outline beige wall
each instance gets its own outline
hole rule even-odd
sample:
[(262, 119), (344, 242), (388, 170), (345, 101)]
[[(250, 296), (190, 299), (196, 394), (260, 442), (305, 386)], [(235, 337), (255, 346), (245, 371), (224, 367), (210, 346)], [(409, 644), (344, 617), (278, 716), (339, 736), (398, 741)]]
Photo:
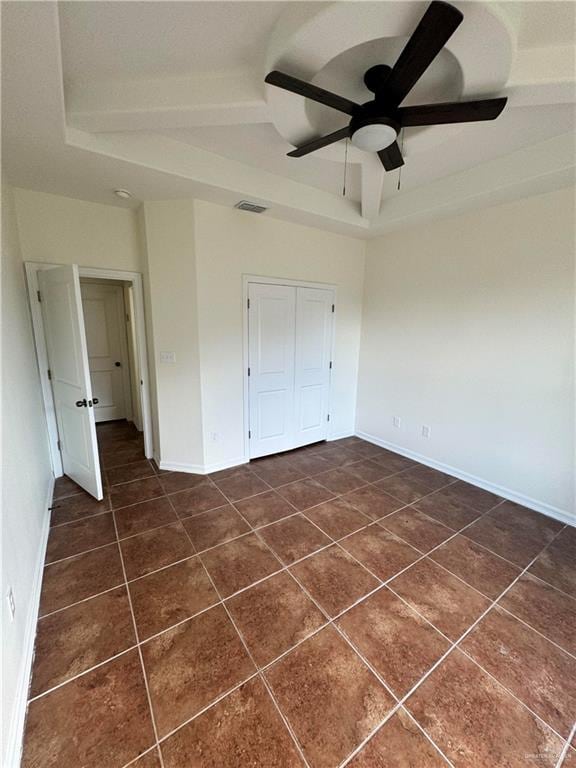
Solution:
[[(209, 467), (242, 460), (244, 455), (243, 390), (244, 374), (242, 276), (248, 274), (335, 284), (337, 288), (334, 370), (331, 398), (331, 431), (334, 436), (350, 435), (354, 429), (357, 373), (361, 319), (362, 290), (364, 273), (364, 242), (352, 238), (204, 202), (195, 201), (195, 217), (202, 402), (205, 462)], [(216, 442), (209, 438), (213, 432), (219, 437)]]
[[(574, 511), (574, 190), (565, 189), (382, 237), (368, 243), (357, 419), (357, 430), (507, 490), (550, 512), (567, 514)], [(422, 424), (431, 426), (431, 438), (421, 437)], [(391, 425), (394, 415), (402, 418), (400, 430)]]
[[(52, 476), (44, 414), (34, 349), (22, 260), (20, 250), (12, 189), (2, 186), (2, 383), (1, 400), (2, 422), (2, 529), (2, 753), (1, 766), (12, 766), (12, 750), (17, 749), (23, 720), (39, 590), (39, 586), (49, 515), (47, 508), (51, 500)], [(8, 616), (6, 595), (11, 586), (14, 593), (16, 609), (14, 622)]]
[(142, 267), (135, 212), (128, 209), (77, 200), (61, 196), (17, 188), (14, 192), (23, 260), (61, 264), (76, 264), (89, 267), (134, 271), (142, 272)]
[[(174, 469), (180, 468), (201, 471), (203, 466), (203, 451), (196, 288), (194, 201), (166, 201), (143, 204), (141, 217), (142, 233), (145, 242), (146, 276), (146, 290), (150, 321), (148, 330), (150, 363), (157, 408), (154, 419), (156, 436), (155, 443), (157, 458)], [(161, 363), (160, 352), (174, 352), (175, 363)]]

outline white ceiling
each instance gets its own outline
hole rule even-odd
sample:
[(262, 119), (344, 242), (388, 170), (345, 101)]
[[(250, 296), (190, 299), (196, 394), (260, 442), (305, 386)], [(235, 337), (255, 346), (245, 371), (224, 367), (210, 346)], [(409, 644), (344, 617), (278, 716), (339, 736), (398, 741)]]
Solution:
[[(197, 197), (227, 204), (246, 197), (270, 204), (270, 215), (367, 237), (423, 217), (428, 218), (573, 182), (576, 85), (575, 72), (575, 2), (454, 3), (465, 12), (462, 26), (410, 95), (408, 104), (505, 94), (510, 102), (495, 122), (405, 130), (400, 193), (397, 172), (385, 174), (374, 158), (350, 147), (346, 170), (344, 141), (300, 160), (286, 157), (293, 144), (345, 125), (347, 116), (263, 84), (264, 73), (278, 62), (288, 71), (358, 101), (371, 98), (362, 83), (363, 70), (375, 62), (392, 64), (428, 3), (419, 1), (341, 2), (148, 2), (142, 1), (25, 2), (2, 4), (3, 122), (4, 161), (8, 178), (18, 185), (105, 203), (134, 206), (144, 199)], [(136, 199), (123, 204), (110, 193), (116, 187), (130, 187)], [(341, 196), (346, 173), (346, 198)]]

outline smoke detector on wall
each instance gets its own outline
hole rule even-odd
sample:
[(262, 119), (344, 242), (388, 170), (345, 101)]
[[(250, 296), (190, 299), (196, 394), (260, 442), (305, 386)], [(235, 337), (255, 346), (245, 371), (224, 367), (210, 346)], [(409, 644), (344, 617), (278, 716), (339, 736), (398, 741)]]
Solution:
[(260, 205), (246, 200), (243, 200), (236, 203), (234, 207), (240, 210), (247, 211), (255, 213), (262, 213), (269, 209), (265, 206)]

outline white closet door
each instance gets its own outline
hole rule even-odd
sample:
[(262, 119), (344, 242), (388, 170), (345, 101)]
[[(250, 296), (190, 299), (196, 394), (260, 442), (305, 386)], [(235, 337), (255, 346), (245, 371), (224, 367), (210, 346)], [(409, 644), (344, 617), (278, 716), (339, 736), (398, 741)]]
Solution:
[(63, 468), (66, 474), (97, 499), (103, 498), (93, 404), (78, 269), (76, 264), (40, 271), (38, 276), (41, 292), (41, 303), (51, 376)]
[(249, 287), (249, 368), (250, 458), (288, 450), (294, 446), (294, 385), (296, 288), (286, 286), (251, 283)]
[(326, 439), (328, 432), (328, 409), (329, 401), (333, 292), (329, 290), (298, 287), (297, 292), (296, 315), (295, 399), (295, 424), (294, 447), (316, 442)]

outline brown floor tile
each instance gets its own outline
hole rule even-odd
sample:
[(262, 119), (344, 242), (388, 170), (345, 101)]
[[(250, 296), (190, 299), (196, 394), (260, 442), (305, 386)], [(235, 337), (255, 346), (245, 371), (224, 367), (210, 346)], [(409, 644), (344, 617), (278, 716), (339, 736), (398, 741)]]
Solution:
[(279, 493), (298, 510), (302, 511), (316, 505), (333, 498), (335, 494), (313, 479), (306, 479), (284, 486), (279, 489)]
[(333, 617), (348, 607), (368, 593), (378, 587), (379, 582), (346, 552), (339, 547), (335, 545), (293, 566), (290, 570), (314, 599), (329, 616)]
[(386, 581), (417, 560), (422, 555), (418, 551), (377, 524), (373, 525), (348, 537), (340, 542), (342, 546), (379, 578)]
[(143, 446), (138, 442), (117, 448), (105, 446), (100, 447), (100, 458), (102, 467), (106, 470), (138, 461), (144, 458)]
[(261, 529), (260, 534), (263, 540), (269, 545), (285, 564), (292, 563), (331, 543), (330, 539), (326, 536), (315, 526), (301, 515), (297, 514)]
[(227, 505), (195, 516), (183, 519), (182, 523), (188, 532), (197, 551), (201, 551), (237, 537), (252, 530), (231, 504)]
[(215, 481), (220, 489), (230, 501), (238, 501), (269, 490), (269, 486), (252, 472), (245, 472), (235, 474)]
[(567, 526), (558, 536), (554, 542), (543, 552), (529, 570), (529, 572), (559, 589), (576, 598), (576, 528)]
[(363, 440), (360, 440), (359, 442), (342, 447), (346, 448), (362, 459), (369, 459), (375, 456), (385, 455), (384, 454), (385, 449)]
[(257, 464), (252, 468), (256, 475), (270, 486), (274, 488), (283, 485), (302, 479), (308, 475), (302, 472), (286, 460), (282, 460), (282, 463), (269, 468), (262, 467)]
[(238, 635), (224, 609), (219, 605), (177, 626), (148, 641), (141, 646), (159, 736), (163, 736), (208, 705), (216, 698), (251, 675), (255, 669)]
[(159, 478), (163, 489), (166, 494), (171, 494), (183, 490), (195, 487), (206, 483), (206, 476), (183, 472), (169, 472), (161, 474)]
[(167, 498), (163, 496), (115, 510), (114, 514), (119, 538), (123, 538), (144, 532), (144, 531), (178, 521), (177, 516)]
[(391, 589), (404, 599), (429, 621), (452, 640), (457, 640), (490, 605), (490, 601), (426, 558), (417, 563), (390, 582)]
[(137, 650), (132, 650), (30, 703), (27, 717), (22, 767), (27, 768), (62, 768), (72, 766), (87, 768), (120, 768), (153, 745), (154, 736), (141, 666)]
[(130, 768), (161, 768), (160, 758), (158, 754), (157, 747), (144, 755), (133, 763), (130, 764)]
[(378, 523), (388, 530), (403, 539), (416, 548), (425, 553), (440, 544), (454, 534), (453, 530), (428, 517), (412, 507), (399, 510)]
[(153, 476), (144, 479), (132, 481), (127, 483), (111, 487), (110, 492), (111, 504), (114, 509), (126, 506), (161, 496), (164, 492), (157, 477)]
[(428, 487), (431, 491), (439, 489), (455, 482), (457, 478), (425, 465), (417, 464), (405, 473), (412, 478), (417, 479)]
[(328, 627), (303, 643), (271, 667), (266, 673), (280, 707), (293, 728), (304, 753), (312, 768), (331, 768), (337, 765), (359, 745), (388, 713), (393, 705), (393, 699), (373, 674), (332, 627)]
[(55, 613), (38, 621), (30, 696), (33, 697), (77, 675), (134, 645), (136, 641), (126, 588), (123, 586)]
[(337, 622), (356, 647), (377, 671), (398, 697), (404, 696), (414, 685), (450, 647), (450, 643), (427, 622), (401, 600), (384, 587), (339, 618)]
[(289, 458), (290, 463), (293, 467), (301, 472), (305, 476), (310, 476), (318, 474), (333, 468), (335, 465), (322, 456), (310, 454), (291, 454)]
[(170, 495), (170, 500), (179, 517), (183, 518), (191, 516), (224, 506), (228, 504), (226, 497), (219, 491), (217, 487), (207, 480), (193, 487)]
[(317, 475), (314, 479), (326, 488), (336, 494), (344, 494), (363, 486), (366, 482), (357, 476), (352, 474), (345, 469), (341, 468), (335, 468)]
[(384, 467), (376, 462), (369, 459), (365, 459), (347, 466), (346, 471), (351, 474), (359, 478), (365, 482), (370, 483), (375, 482), (383, 478), (388, 474)]
[(408, 503), (416, 501), (420, 498), (438, 489), (451, 480), (439, 482), (434, 475), (429, 475), (418, 471), (427, 467), (416, 467), (404, 471), (400, 474), (395, 474), (385, 478), (377, 482), (376, 486), (385, 492)]
[(110, 510), (110, 501), (106, 494), (102, 501), (98, 501), (93, 497), (83, 491), (82, 493), (66, 497), (53, 502), (53, 508), (51, 514), (51, 526), (55, 526), (75, 521), (87, 517), (96, 515)]
[(51, 529), (49, 535), (45, 563), (49, 563), (114, 542), (116, 538), (112, 513), (106, 513), (76, 521), (68, 524)]
[(569, 737), (576, 709), (576, 660), (509, 614), (496, 607), (487, 615), (461, 644), (461, 648), (562, 736)]
[(219, 598), (199, 558), (193, 557), (168, 567), (137, 580), (130, 582), (129, 586), (135, 618), (140, 640), (145, 639), (166, 629), (175, 624), (204, 610), (217, 602)]
[(256, 679), (250, 680), (199, 717), (183, 727), (161, 744), (165, 768), (181, 768), (188, 765), (197, 768), (238, 768), (242, 766), (265, 766), (269, 768), (296, 768), (303, 765), (292, 740), (262, 682)]
[(414, 508), (424, 513), (454, 530), (459, 530), (465, 526), (475, 521), (482, 513), (464, 504), (459, 497), (453, 495), (450, 490), (455, 486), (449, 486), (425, 497), (413, 504)]
[(558, 531), (562, 528), (562, 524), (533, 511), (510, 502), (505, 502), (467, 528), (465, 534), (469, 538), (486, 547), (492, 551), (522, 567), (526, 566), (545, 546), (551, 542)]
[(388, 515), (404, 506), (404, 502), (391, 496), (384, 492), (374, 487), (365, 487), (347, 494), (342, 498), (347, 502), (351, 504), (360, 511), (372, 520), (376, 520)]
[(174, 523), (133, 537), (121, 540), (120, 545), (122, 550), (125, 567), (128, 579), (133, 579), (193, 555), (193, 547), (181, 523)]
[(536, 578), (525, 573), (498, 603), (500, 605), (572, 654), (576, 656), (576, 601)]
[(282, 568), (280, 564), (271, 552), (258, 538), (255, 534), (249, 534), (203, 553), (201, 557), (221, 596), (225, 598)]
[(117, 543), (112, 544), (47, 566), (44, 570), (39, 615), (42, 616), (124, 583), (124, 577)]
[(353, 506), (341, 498), (338, 498), (320, 505), (309, 510), (304, 514), (308, 518), (325, 532), (329, 536), (335, 539), (339, 539), (369, 524), (370, 520)]
[(226, 604), (236, 624), (243, 636), (253, 657), (259, 666), (264, 666), (289, 649), (321, 626), (325, 621), (323, 615), (309, 599), (291, 576), (284, 572), (271, 577), (231, 598)]
[(326, 443), (326, 445), (318, 449), (317, 454), (337, 467), (342, 467), (355, 462), (362, 458), (356, 453), (343, 447), (335, 447), (330, 443)]
[(448, 768), (448, 764), (405, 711), (401, 708), (396, 714), (392, 716), (352, 761), (348, 764), (349, 768)]
[(53, 495), (53, 500), (55, 500), (79, 493), (84, 493), (83, 489), (70, 478), (64, 475), (62, 477), (56, 478)]
[(156, 474), (152, 464), (146, 459), (142, 459), (136, 462), (108, 470), (106, 473), (109, 486), (121, 483), (127, 482), (152, 476)]
[(245, 500), (237, 502), (235, 505), (242, 515), (248, 522), (252, 526), (256, 528), (279, 520), (289, 515), (294, 514), (295, 510), (292, 506), (275, 491), (270, 491)]
[(525, 768), (530, 765), (554, 768), (562, 746), (561, 740), (475, 664), (455, 650), (430, 676), (407, 701), (407, 708), (457, 768), (494, 768), (499, 765), (508, 768)]
[(372, 457), (371, 460), (382, 466), (386, 472), (387, 476), (400, 472), (417, 465), (413, 460), (407, 458), (391, 452), (385, 452)]
[(235, 476), (241, 474), (253, 474), (249, 466), (249, 462), (244, 464), (238, 465), (231, 467), (212, 473), (208, 473), (208, 478), (215, 482), (228, 477)]
[(490, 492), (471, 484), (459, 480), (449, 487), (449, 495), (453, 500), (458, 501), (482, 513), (487, 512), (504, 500), (502, 498)]
[(496, 598), (521, 572), (519, 568), (504, 560), (462, 535), (458, 535), (447, 542), (430, 554), (430, 558), (441, 565), (476, 589), (492, 599)]

